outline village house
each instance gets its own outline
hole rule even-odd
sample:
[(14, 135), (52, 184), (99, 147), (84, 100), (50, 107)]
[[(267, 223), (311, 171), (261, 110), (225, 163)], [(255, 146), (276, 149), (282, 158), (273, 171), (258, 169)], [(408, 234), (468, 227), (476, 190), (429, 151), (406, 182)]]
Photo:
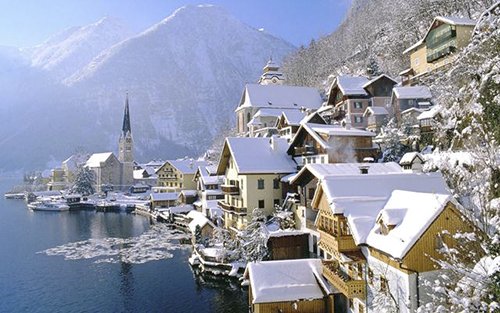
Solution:
[(296, 312), (319, 313), (334, 313), (333, 292), (331, 287), (322, 275), (322, 263), (320, 259), (297, 259), (297, 260), (254, 262), (248, 264), (245, 271), (244, 277), (248, 280), (249, 286), (249, 302), (250, 312), (257, 313), (269, 313), (273, 312), (292, 313)]
[(316, 112), (309, 112), (309, 110), (303, 110), (299, 111), (295, 110), (284, 110), (281, 115), (277, 120), (275, 126), (277, 130), (279, 136), (286, 139), (290, 142), (297, 132), (301, 124), (306, 123), (327, 124), (320, 114)]
[(350, 123), (354, 128), (364, 129), (367, 127), (367, 123), (363, 116), (368, 107), (378, 107), (389, 108), (391, 92), (393, 87), (397, 82), (385, 74), (383, 74), (371, 79), (361, 76), (355, 76), (343, 75), (337, 76), (333, 82), (329, 92), (328, 100), (319, 110), (328, 123), (334, 120)]
[(197, 190), (196, 182), (193, 180), (196, 172), (199, 166), (206, 166), (208, 162), (189, 158), (185, 158), (186, 159), (169, 160), (164, 163), (156, 172), (158, 176), (158, 185), (156, 190), (166, 192), (179, 192), (182, 190)]
[(423, 172), (423, 166), (425, 162), (423, 155), (418, 152), (409, 152), (404, 154), (399, 163), (406, 173), (407, 172)]
[(224, 175), (225, 181), (221, 188), (225, 195), (224, 199), (218, 202), (219, 207), (224, 211), (225, 228), (239, 230), (244, 229), (251, 218), (253, 209), (262, 208), (266, 216), (272, 215), (276, 205), (280, 205), (286, 193), (281, 184), (281, 178), (296, 171), (296, 165), (286, 152), (288, 145), (287, 140), (274, 136), (270, 138), (247, 137), (233, 138), (226, 138), (217, 169), (217, 175)]
[(439, 106), (435, 106), (421, 113), (417, 118), (419, 123), (420, 139), (422, 145), (434, 145), (434, 133), (436, 124), (441, 117), (440, 108)]
[(456, 58), (456, 52), (468, 45), (473, 30), (476, 24), (476, 20), (460, 17), (445, 17), (439, 16), (434, 19), (423, 38), (403, 52), (404, 55), (409, 55), (410, 63), (410, 67), (400, 73), (403, 85), (413, 85), (418, 83), (419, 79), (446, 65), (451, 64)]
[[(240, 136), (261, 136), (273, 134), (276, 130), (275, 125), (277, 120), (284, 111), (299, 111), (308, 109), (317, 110), (321, 105), (323, 100), (318, 90), (314, 88), (282, 85), (282, 79), (277, 78), (278, 67), (272, 62), (272, 69), (267, 64), (264, 69), (264, 73), (258, 84), (247, 84), (244, 90), (239, 104), (235, 111), (237, 124), (237, 134)], [(276, 83), (271, 82), (275, 79)], [(273, 75), (265, 75), (271, 73)]]
[(429, 87), (425, 86), (403, 86), (393, 88), (391, 99), (391, 106), (394, 113), (393, 115), (396, 119), (399, 124), (401, 124), (402, 118), (402, 113), (409, 109), (414, 108), (418, 109), (425, 110), (429, 109), (432, 105), (431, 98), (432, 100), (432, 95)]
[[(204, 243), (211, 239), (215, 228), (215, 224), (211, 221), (202, 213), (195, 210), (191, 210), (186, 216), (188, 220), (188, 228), (193, 236), (193, 242), (198, 243)], [(196, 238), (197, 235), (200, 238)], [(198, 241), (195, 240), (198, 239)]]
[(363, 117), (366, 121), (366, 129), (376, 134), (379, 134), (382, 127), (388, 123), (389, 117), (389, 113), (385, 107), (369, 107), (364, 111)]
[(154, 192), (150, 194), (149, 198), (151, 205), (151, 209), (154, 210), (160, 208), (167, 208), (172, 207), (176, 205), (178, 201), (179, 194), (175, 192), (170, 192), (158, 193)]
[(63, 190), (69, 187), (65, 174), (65, 171), (61, 168), (55, 168), (51, 170), (50, 180), (47, 184), (47, 190), (52, 191), (58, 191)]
[(197, 187), (198, 200), (193, 203), (196, 209), (201, 212), (206, 216), (212, 219), (216, 219), (218, 217), (222, 217), (222, 212), (217, 204), (218, 200), (224, 199), (224, 194), (221, 189), (224, 179), (224, 175), (216, 175), (217, 166), (199, 166), (194, 177)]
[(352, 128), (348, 125), (344, 126), (336, 125), (329, 125), (309, 123), (303, 123), (292, 140), (287, 152), (297, 163), (300, 166), (311, 163), (336, 163), (361, 162), (366, 158), (377, 159), (379, 154), (378, 148), (374, 147), (372, 140), (375, 135), (373, 132)]
[(309, 233), (309, 251), (315, 255), (322, 256), (322, 251), (318, 248), (319, 236), (315, 223), (318, 214), (318, 210), (312, 206), (312, 201), (319, 183), (327, 177), (334, 176), (344, 176), (348, 175), (352, 176), (361, 175), (376, 175), (394, 173), (402, 173), (403, 169), (395, 162), (389, 162), (385, 163), (347, 163), (325, 164), (307, 164), (290, 180), (290, 184), (297, 190), (298, 201), (294, 201), (291, 209), (294, 213), (296, 229)]
[(105, 153), (100, 153), (92, 154), (85, 164), (85, 168), (86, 167), (93, 171), (94, 175), (95, 190), (98, 192), (101, 192), (108, 188), (115, 189), (121, 189), (122, 185), (121, 183), (122, 177), (122, 165), (114, 153), (110, 152)]
[(324, 255), (323, 274), (338, 292), (335, 296), (335, 304), (344, 307), (338, 312), (366, 312), (367, 307), (372, 312), (377, 299), (383, 298), (391, 302), (398, 312), (415, 312), (417, 307), (429, 301), (424, 279), (435, 279), (440, 272), (433, 260), (443, 258), (436, 250), (445, 243), (452, 247), (456, 244), (452, 235), (458, 232), (469, 232), (475, 230), (459, 211), (459, 205), (452, 197), (441, 174), (389, 173), (391, 174), (346, 176), (327, 176), (321, 181), (312, 201), (312, 207), (319, 210), (316, 226), (320, 234), (319, 245)]
[(73, 183), (77, 173), (79, 167), (83, 167), (88, 159), (89, 159), (90, 155), (85, 153), (78, 153), (72, 155), (68, 158), (62, 162), (61, 167), (64, 172), (64, 177), (69, 186)]

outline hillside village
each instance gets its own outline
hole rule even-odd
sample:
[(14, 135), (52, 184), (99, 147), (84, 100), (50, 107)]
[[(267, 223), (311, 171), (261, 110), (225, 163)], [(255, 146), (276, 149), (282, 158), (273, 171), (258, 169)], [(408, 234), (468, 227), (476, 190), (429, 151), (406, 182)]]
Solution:
[[(48, 191), (92, 198), (95, 193), (105, 200), (111, 196), (138, 200), (134, 211), (183, 228), (192, 233), (193, 252), (189, 263), (213, 273), (242, 277), (242, 284), (249, 287), (249, 312), (425, 312), (451, 303), (437, 301), (431, 284), (446, 273), (447, 250), (467, 246), (458, 234), (473, 234), (475, 239), (467, 247), (474, 257), (463, 254), (459, 260), (471, 271), (486, 254), (478, 242), (489, 234), (467, 209), (463, 198), (456, 197), (456, 186), (451, 185), (446, 173), (435, 169), (436, 153), (442, 146), (438, 134), (444, 108), (436, 99), (429, 82), (452, 67), (461, 54), (480, 31), (477, 20), (453, 16), (436, 16), (421, 39), (403, 52), (411, 66), (401, 71), (398, 77), (373, 72), (371, 76), (337, 75), (325, 92), (311, 87), (288, 85), (286, 75), (271, 57), (257, 82), (243, 87), (240, 102), (235, 104), (235, 137), (226, 137), (220, 150), (211, 150), (198, 159), (153, 160), (144, 164), (134, 161), (134, 116), (128, 105), (134, 95), (126, 95), (118, 153), (74, 154), (41, 178)], [(466, 152), (454, 151), (448, 161), (467, 165), (467, 159), (474, 157)], [(498, 3), (482, 15), (480, 19), (498, 18)], [(81, 177), (90, 171), (94, 179), (82, 182)], [(500, 309), (498, 303), (482, 312), (491, 312)], [(77, 184), (92, 184), (89, 189), (78, 189)], [(500, 266), (498, 255), (490, 268)]]

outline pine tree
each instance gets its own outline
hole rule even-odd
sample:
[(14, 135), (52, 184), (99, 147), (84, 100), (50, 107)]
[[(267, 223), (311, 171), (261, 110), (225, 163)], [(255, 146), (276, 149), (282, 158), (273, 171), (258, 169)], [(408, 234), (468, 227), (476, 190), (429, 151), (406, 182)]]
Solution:
[(268, 239), (268, 232), (265, 225), (266, 219), (263, 211), (259, 208), (255, 208), (252, 213), (252, 219), (248, 224), (245, 230), (238, 235), (238, 237), (243, 257), (247, 262), (260, 261), (267, 257), (268, 253), (267, 243)]
[(93, 171), (86, 167), (82, 166), (78, 168), (74, 183), (70, 190), (73, 193), (77, 193), (83, 196), (87, 196), (93, 194), (95, 191), (93, 186), (95, 183), (94, 175)]

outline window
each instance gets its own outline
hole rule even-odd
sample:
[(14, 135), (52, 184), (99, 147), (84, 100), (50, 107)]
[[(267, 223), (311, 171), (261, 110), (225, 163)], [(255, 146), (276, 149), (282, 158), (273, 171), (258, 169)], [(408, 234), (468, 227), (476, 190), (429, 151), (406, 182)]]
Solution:
[(264, 200), (258, 200), (258, 207), (260, 208), (264, 208), (265, 206)]
[(373, 280), (374, 274), (373, 272), (369, 267), (368, 272), (368, 280), (369, 284), (373, 285)]
[(257, 187), (259, 189), (264, 189), (264, 179), (258, 179), (257, 184), (258, 182)]
[(273, 201), (274, 206), (279, 206), (280, 204), (280, 199), (274, 199), (274, 203)]
[(243, 179), (241, 179), (240, 186), (240, 187), (242, 190), (244, 185), (243, 184)]
[(354, 118), (354, 122), (357, 123), (362, 123), (363, 121), (363, 117), (359, 116), (355, 116)]
[(363, 107), (362, 102), (357, 101), (355, 102), (354, 103), (354, 108), (357, 109), (361, 109)]
[(280, 180), (279, 178), (275, 178), (274, 180), (273, 178), (273, 189), (279, 189), (280, 187)]
[(414, 63), (417, 67), (419, 64), (419, 58), (415, 58)]
[(441, 235), (442, 234), (436, 234), (435, 239), (435, 249), (438, 250), (442, 249), (444, 246), (443, 239)]
[(312, 200), (314, 196), (315, 188), (309, 188), (308, 193), (308, 199), (311, 200)]
[(361, 313), (365, 313), (365, 308), (363, 304), (358, 302), (358, 312)]

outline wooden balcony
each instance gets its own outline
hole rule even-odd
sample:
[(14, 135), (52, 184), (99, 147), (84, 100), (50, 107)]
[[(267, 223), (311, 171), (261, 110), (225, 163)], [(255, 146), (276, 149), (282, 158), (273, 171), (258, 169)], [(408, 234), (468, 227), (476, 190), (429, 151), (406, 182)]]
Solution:
[(232, 213), (234, 213), (242, 215), (246, 215), (247, 213), (247, 208), (237, 207), (230, 205), (224, 201), (223, 202), (222, 200), (217, 202), (219, 207), (224, 211)]
[(347, 297), (350, 298), (358, 298), (365, 301), (366, 295), (366, 284), (364, 280), (360, 279), (355, 279), (351, 277), (341, 269), (337, 261), (331, 260), (325, 261), (321, 262), (323, 263), (323, 275), (330, 283)]
[(318, 154), (318, 152), (316, 148), (312, 146), (304, 146), (300, 147), (295, 147), (295, 155), (314, 155)]
[(240, 190), (238, 186), (234, 185), (230, 185), (224, 184), (220, 186), (223, 193), (230, 195), (238, 195), (240, 194)]
[(328, 252), (332, 254), (337, 254), (341, 252), (358, 250), (359, 248), (355, 243), (352, 236), (342, 236), (336, 237), (326, 232), (322, 229), (318, 228), (320, 234), (320, 238), (319, 243), (321, 247)]

